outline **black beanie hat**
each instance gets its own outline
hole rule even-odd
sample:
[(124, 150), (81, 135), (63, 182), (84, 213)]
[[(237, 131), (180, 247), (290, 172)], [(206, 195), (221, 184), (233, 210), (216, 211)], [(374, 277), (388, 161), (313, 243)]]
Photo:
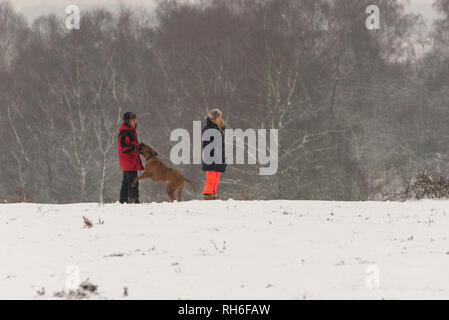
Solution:
[(126, 122), (127, 122), (132, 119), (136, 119), (136, 115), (132, 112), (128, 112), (124, 113), (123, 117), (123, 121)]

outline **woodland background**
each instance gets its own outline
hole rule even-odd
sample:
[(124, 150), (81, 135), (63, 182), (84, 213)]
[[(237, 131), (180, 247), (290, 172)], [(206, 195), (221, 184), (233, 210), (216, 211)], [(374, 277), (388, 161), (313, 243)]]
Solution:
[[(175, 1), (160, 1), (155, 11), (144, 12), (122, 7), (116, 12), (101, 8), (81, 12), (81, 30), (66, 30), (64, 16), (46, 15), (28, 23), (8, 2), (0, 2), (0, 200), (60, 203), (95, 201), (106, 202), (118, 200), (121, 176), (117, 158), (117, 137), (122, 115), (125, 111), (137, 112), (139, 140), (153, 145), (165, 163), (169, 165), (170, 132), (178, 127), (192, 130), (192, 121), (202, 119), (208, 109), (218, 107), (224, 112), (225, 120), (231, 128), (279, 128), (279, 170), (275, 176), (258, 176), (258, 166), (231, 165), (223, 176), (219, 191), (221, 198), (248, 199), (269, 199), (380, 200), (388, 193), (405, 190), (420, 169), (447, 177), (449, 166), (449, 0), (435, 0), (434, 4), (442, 16), (431, 25), (426, 25), (420, 15), (404, 13), (404, 7), (395, 0), (208, 0), (192, 4)], [(165, 201), (164, 185), (145, 180), (141, 184), (141, 201)], [(381, 10), (381, 30), (366, 30), (365, 7), (376, 4)], [(200, 189), (204, 176), (200, 165), (185, 165), (176, 167)], [(201, 198), (187, 187), (183, 190), (185, 199)]]

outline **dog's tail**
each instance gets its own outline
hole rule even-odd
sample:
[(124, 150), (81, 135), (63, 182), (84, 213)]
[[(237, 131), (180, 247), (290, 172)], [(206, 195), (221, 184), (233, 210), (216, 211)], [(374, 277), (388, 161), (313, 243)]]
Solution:
[(192, 188), (195, 193), (197, 191), (192, 182), (188, 179), (184, 178), (184, 180), (188, 182)]

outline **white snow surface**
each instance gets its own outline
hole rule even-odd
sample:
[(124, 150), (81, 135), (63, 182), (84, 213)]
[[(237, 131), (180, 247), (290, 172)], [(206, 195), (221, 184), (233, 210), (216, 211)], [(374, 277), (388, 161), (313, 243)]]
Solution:
[[(81, 281), (88, 279), (98, 286), (98, 294), (89, 295), (89, 299), (449, 299), (449, 201), (384, 202), (270, 201), (193, 201), (178, 203), (154, 203), (131, 205), (86, 203), (63, 205), (37, 204), (0, 204), (0, 299), (56, 299), (52, 293), (64, 290), (67, 277), (66, 268), (73, 265), (79, 268)], [(93, 228), (83, 228), (83, 215), (94, 223)], [(123, 297), (124, 287), (128, 287), (128, 297)], [(45, 295), (37, 294), (44, 287)], [(99, 225), (98, 218), (105, 222)]]

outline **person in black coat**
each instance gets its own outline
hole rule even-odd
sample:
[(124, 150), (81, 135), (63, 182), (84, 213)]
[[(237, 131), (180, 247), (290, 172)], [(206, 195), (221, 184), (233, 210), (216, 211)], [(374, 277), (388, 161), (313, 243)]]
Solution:
[[(203, 191), (203, 198), (206, 200), (213, 200), (217, 199), (217, 187), (221, 173), (224, 173), (226, 169), (225, 152), (225, 137), (224, 133), (225, 129), (224, 122), (222, 119), (222, 112), (218, 109), (213, 109), (209, 111), (206, 117), (206, 125), (202, 131), (203, 135), (206, 130), (216, 130), (220, 134), (222, 138), (221, 145), (221, 161), (215, 161), (215, 160), (210, 163), (205, 163), (203, 154), (202, 161), (202, 170), (206, 172), (206, 179)], [(209, 140), (203, 141), (202, 146), (203, 151), (204, 148), (214, 141), (214, 136), (212, 135)], [(205, 155), (211, 157), (213, 160), (214, 154), (214, 149), (213, 148), (209, 154)]]

